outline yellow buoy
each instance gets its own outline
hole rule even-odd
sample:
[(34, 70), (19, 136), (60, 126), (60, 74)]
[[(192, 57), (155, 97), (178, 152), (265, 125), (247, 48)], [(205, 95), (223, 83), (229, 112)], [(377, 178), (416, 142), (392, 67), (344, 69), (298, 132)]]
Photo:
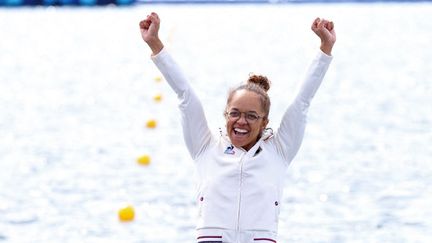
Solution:
[(143, 155), (137, 158), (137, 160), (138, 164), (146, 166), (150, 164), (151, 160), (150, 156), (146, 154), (144, 155)]
[(162, 81), (162, 77), (160, 76), (158, 76), (153, 79), (157, 82), (161, 82)]
[(162, 95), (161, 94), (157, 94), (153, 96), (154, 101), (159, 102), (162, 100)]
[(119, 209), (118, 214), (119, 220), (122, 221), (131, 221), (133, 220), (135, 215), (135, 211), (133, 207), (134, 206), (129, 205), (123, 208)]
[(154, 128), (158, 125), (157, 124), (156, 120), (152, 119), (151, 119), (147, 121), (146, 126), (148, 128)]

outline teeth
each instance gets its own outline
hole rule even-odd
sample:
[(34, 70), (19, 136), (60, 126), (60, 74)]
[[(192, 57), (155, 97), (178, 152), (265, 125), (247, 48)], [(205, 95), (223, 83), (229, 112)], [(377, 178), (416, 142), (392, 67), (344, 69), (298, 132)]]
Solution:
[(244, 129), (236, 128), (234, 128), (235, 133), (236, 132), (243, 133), (247, 133), (248, 131)]

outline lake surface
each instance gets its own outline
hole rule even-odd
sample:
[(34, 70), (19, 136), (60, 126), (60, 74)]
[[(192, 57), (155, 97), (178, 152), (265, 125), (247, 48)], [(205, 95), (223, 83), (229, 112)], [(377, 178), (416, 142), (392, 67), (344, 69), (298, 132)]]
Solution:
[[(279, 242), (430, 242), (432, 238), (432, 104), (432, 3), (350, 4), (181, 5), (140, 5), (128, 7), (62, 8), (57, 7), (13, 8), (0, 8), (0, 242), (135, 242), (164, 243), (193, 242), (196, 217), (194, 168), (183, 142), (176, 96), (164, 81), (158, 82), (159, 73), (149, 58), (150, 51), (140, 38), (138, 22), (152, 11), (158, 12), (162, 18), (161, 37), (172, 54), (183, 68), (201, 99), (211, 128), (215, 131), (224, 126), (222, 114), (228, 89), (245, 80), (250, 72), (266, 75), (272, 80), (270, 126), (277, 129), (281, 117), (319, 46), (319, 41), (310, 30), (310, 24), (317, 15), (334, 20), (338, 38), (333, 54), (334, 60), (311, 106), (306, 134), (302, 147), (288, 171), (279, 227)], [(134, 205), (136, 212), (135, 221), (128, 223), (120, 223), (116, 211), (126, 204)], [(149, 154), (153, 160), (149, 166), (139, 166), (135, 159), (144, 154)], [(158, 120), (158, 126), (153, 130), (144, 126), (149, 119)], [(162, 94), (163, 100), (158, 103), (153, 100), (154, 94)]]

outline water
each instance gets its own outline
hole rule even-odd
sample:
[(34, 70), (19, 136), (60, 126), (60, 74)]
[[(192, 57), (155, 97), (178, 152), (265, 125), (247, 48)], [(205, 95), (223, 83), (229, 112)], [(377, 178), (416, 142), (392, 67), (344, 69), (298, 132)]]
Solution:
[[(432, 233), (431, 149), (432, 139), (432, 87), (430, 78), (432, 67), (432, 24), (430, 3), (413, 4), (204, 5), (145, 5), (122, 8), (30, 8), (0, 9), (0, 29), (2, 34), (0, 51), (0, 242), (192, 242), (194, 238), (195, 212), (193, 165), (183, 143), (175, 96), (164, 82), (156, 82), (159, 73), (149, 59), (150, 52), (140, 38), (137, 22), (152, 10), (158, 12), (162, 19), (161, 37), (183, 68), (202, 99), (210, 125), (215, 131), (223, 125), (222, 112), (227, 89), (245, 79), (250, 72), (266, 74), (274, 83), (269, 93), (272, 99), (271, 126), (275, 128), (319, 43), (308, 27), (316, 15), (335, 20), (338, 39), (334, 52), (335, 58), (323, 84), (312, 104), (305, 141), (288, 174), (279, 228), (279, 242), (430, 242)], [(129, 223), (119, 223), (116, 211), (126, 203), (134, 204), (137, 219)], [(147, 167), (139, 166), (134, 160), (146, 152), (152, 156), (152, 164)], [(145, 128), (146, 120), (156, 118), (159, 126), (153, 130)], [(162, 103), (155, 103), (151, 97), (159, 92), (163, 95)]]

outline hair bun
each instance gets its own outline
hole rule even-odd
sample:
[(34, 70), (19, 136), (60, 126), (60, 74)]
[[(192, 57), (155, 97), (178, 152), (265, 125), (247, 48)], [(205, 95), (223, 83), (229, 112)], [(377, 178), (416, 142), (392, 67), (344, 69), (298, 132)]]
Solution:
[(250, 83), (255, 84), (259, 86), (264, 90), (267, 92), (270, 88), (270, 82), (266, 76), (251, 74), (250, 74), (248, 79), (247, 82), (248, 83)]

